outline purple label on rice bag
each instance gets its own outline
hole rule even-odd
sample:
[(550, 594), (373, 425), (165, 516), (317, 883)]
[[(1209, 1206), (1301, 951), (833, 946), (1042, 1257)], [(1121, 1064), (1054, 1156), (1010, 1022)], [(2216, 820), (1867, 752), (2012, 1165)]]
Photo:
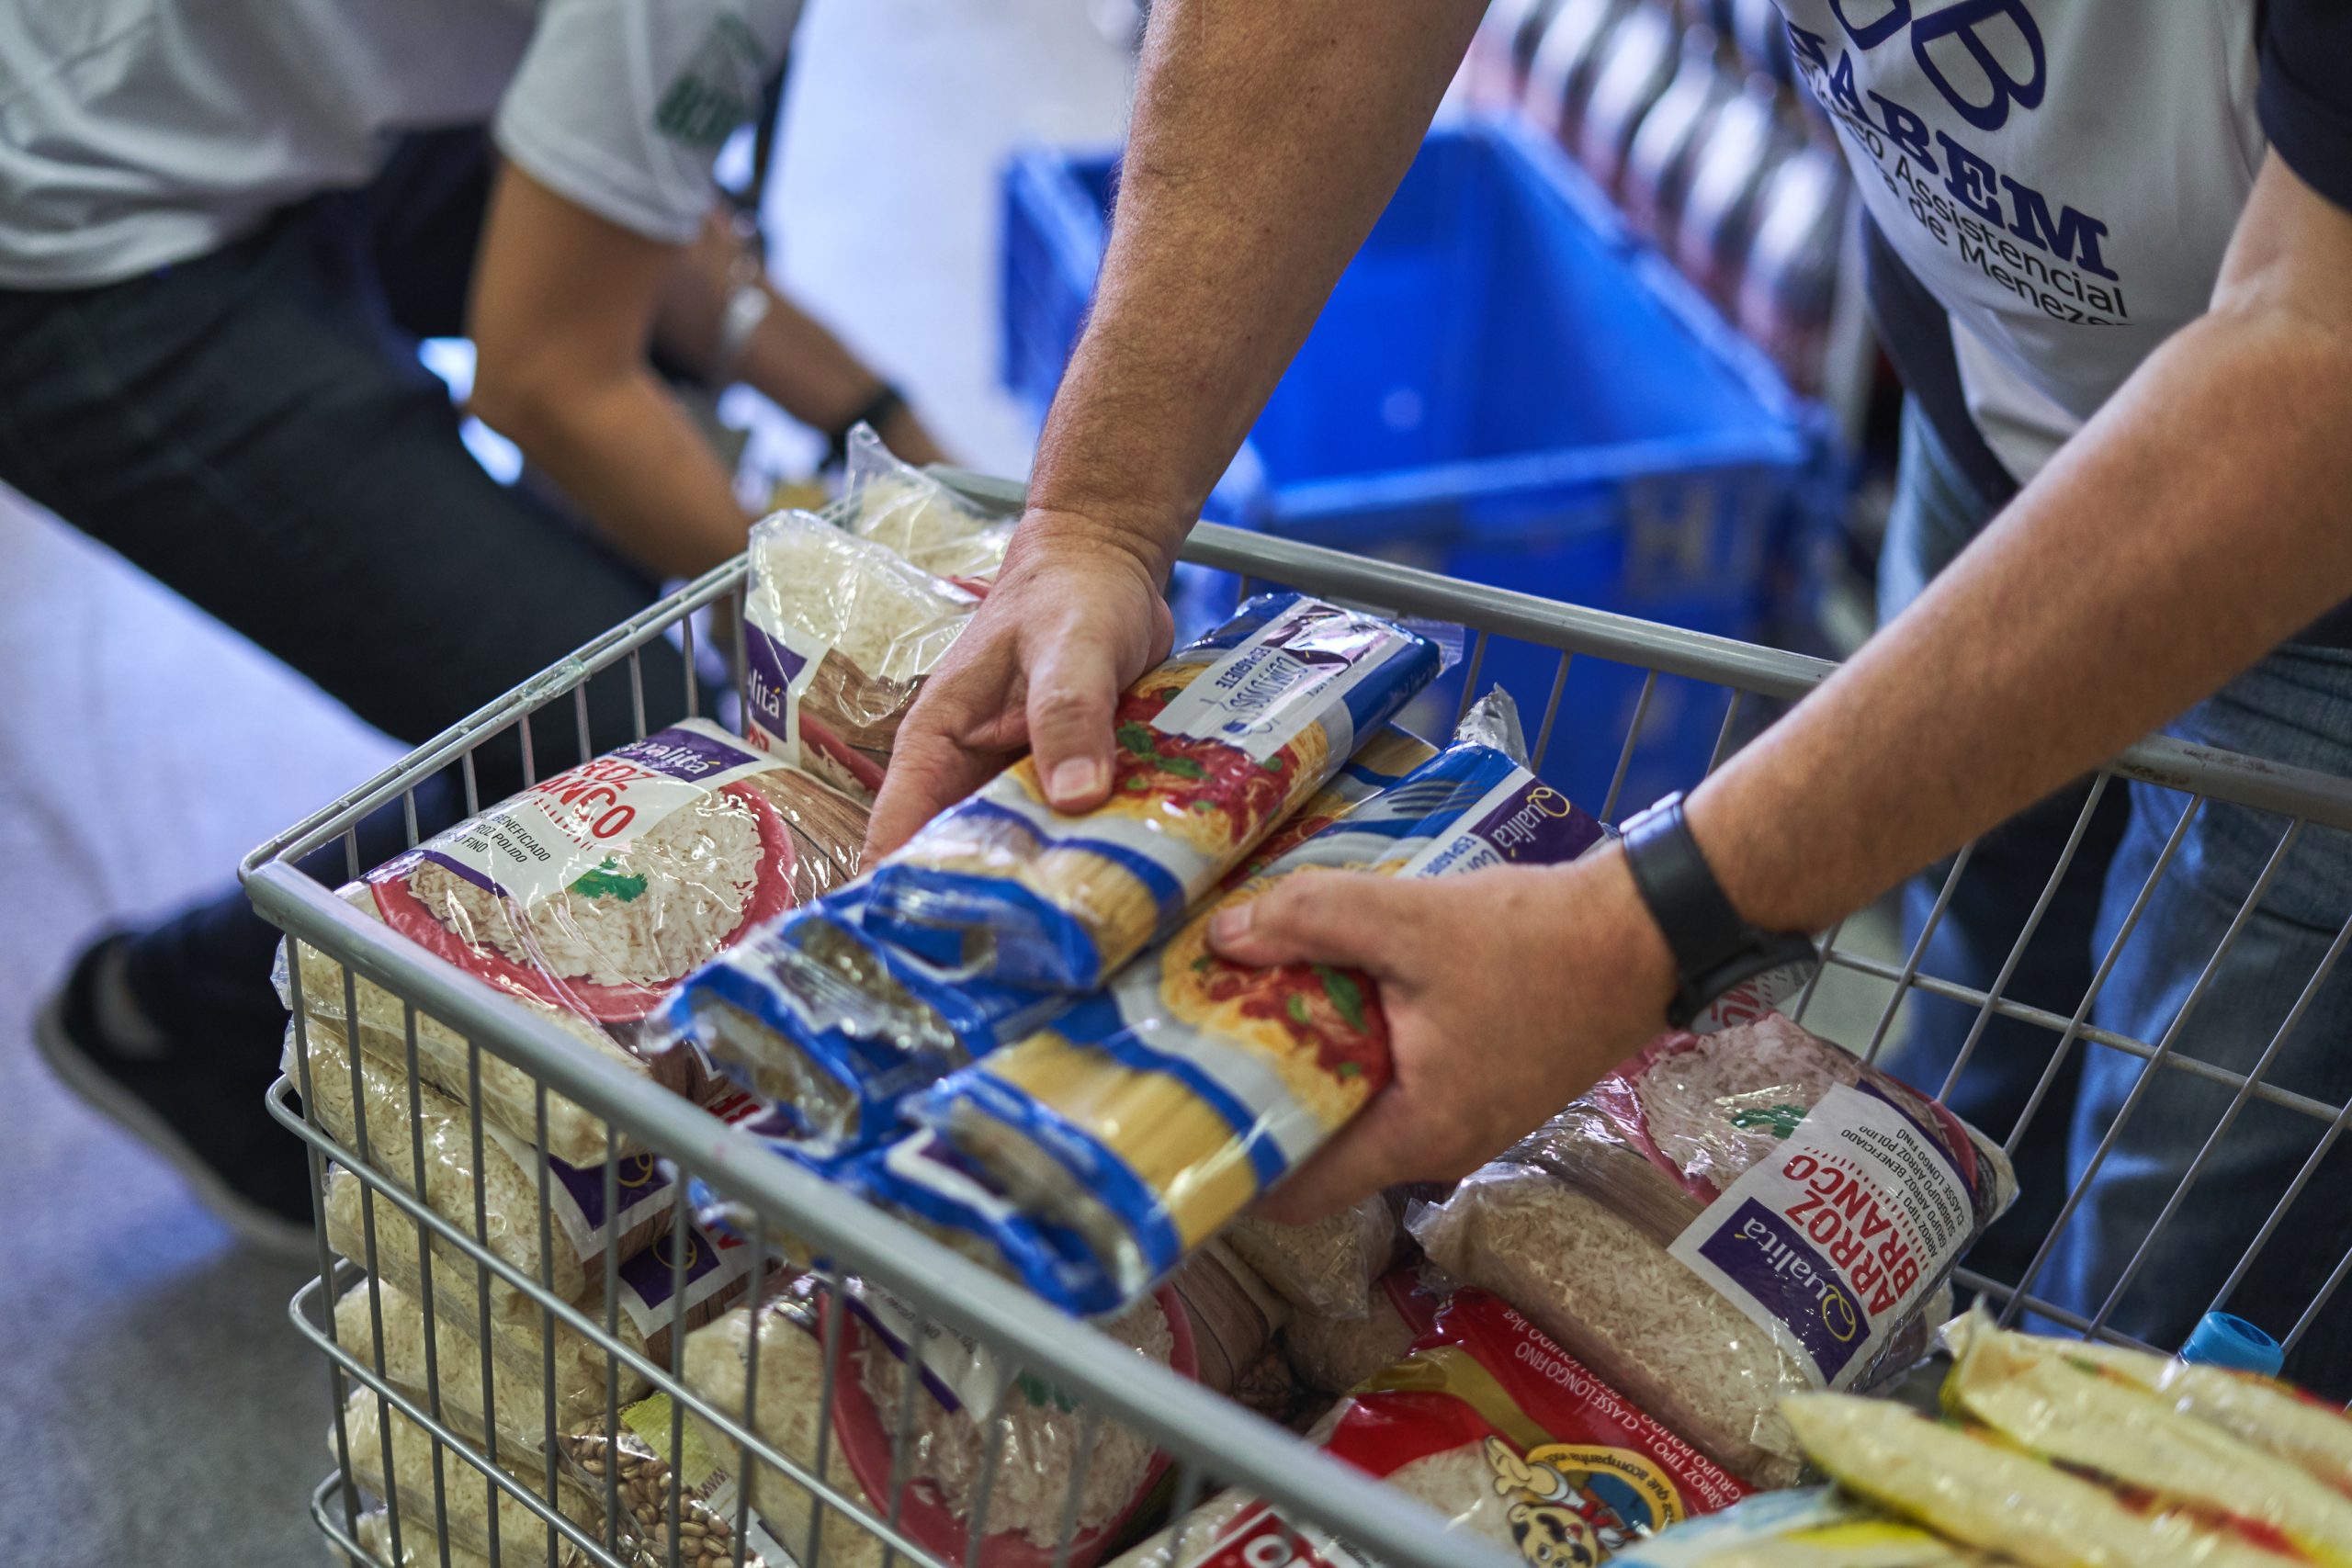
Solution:
[(1515, 863), (1559, 864), (1574, 860), (1602, 837), (1600, 824), (1558, 790), (1531, 777), (1526, 786), (1475, 824), (1470, 830), (1487, 841), (1505, 861)]
[[(551, 1179), (567, 1194), (591, 1229), (602, 1229), (605, 1220), (605, 1182), (603, 1166), (579, 1168), (549, 1157), (546, 1162)], [(649, 1199), (658, 1199), (673, 1183), (650, 1155), (623, 1156), (616, 1164), (615, 1194), (620, 1214), (630, 1216)]]
[(755, 754), (698, 729), (665, 728), (617, 749), (609, 755), (691, 784), (760, 761)]
[(1760, 1203), (1748, 1200), (1698, 1250), (1769, 1312), (1777, 1323), (1798, 1338), (1826, 1382), (1834, 1382), (1871, 1335), (1866, 1314), (1840, 1283), (1837, 1273), (1818, 1252)]
[(743, 696), (749, 718), (779, 740), (793, 739), (791, 721), (791, 688), (807, 666), (808, 660), (756, 625), (747, 622), (743, 627), (746, 669)]

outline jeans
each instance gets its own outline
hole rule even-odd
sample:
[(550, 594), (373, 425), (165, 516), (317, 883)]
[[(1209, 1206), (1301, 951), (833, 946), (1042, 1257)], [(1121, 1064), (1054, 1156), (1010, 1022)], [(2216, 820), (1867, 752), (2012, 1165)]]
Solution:
[[(420, 742), (647, 604), (657, 587), (549, 502), (489, 479), (462, 445), (447, 389), (417, 363), (420, 338), (459, 333), (489, 178), (482, 136), (464, 130), (412, 137), (368, 190), (311, 199), (222, 250), (115, 286), (70, 291), (0, 291), (0, 478), (277, 657), (397, 740)], [(128, 965), (134, 994), (173, 1035), (220, 1038), (226, 1072), (277, 1059), (278, 1010), (266, 981), (276, 935), (233, 888), (133, 939)], [(511, 730), (477, 755), (481, 799), (495, 800), (522, 785), (521, 749)], [(592, 682), (591, 728), (599, 747), (626, 739), (633, 721), (625, 682)], [(664, 707), (685, 674), (677, 651), (657, 640), (643, 650), (646, 692)], [(360, 845), (363, 869), (401, 847), (395, 815), (370, 822)], [(419, 801), (428, 832), (458, 808), (446, 790)], [(344, 879), (344, 855), (334, 847), (315, 871), (330, 884)], [(558, 743), (540, 750), (571, 761), (570, 713)]]
[[(2218, 1300), (2259, 1229), (2322, 1142), (2326, 1124), (2301, 1111), (2248, 1098), (2231, 1116), (2233, 1088), (2076, 1039), (2016, 1143), (2021, 1201), (1973, 1251), (1968, 1267), (2030, 1292), (2048, 1303), (2167, 1348), (2178, 1346), (2208, 1307), (2222, 1304), (2286, 1338), (2352, 1247), (2352, 1154), (2332, 1147), (2224, 1303)], [(2133, 920), (2132, 914), (2188, 799), (2155, 785), (2110, 781), (2084, 827), (2073, 862), (2001, 994), (2071, 1019), (2111, 950), (2115, 956), (2088, 1011), (2091, 1025), (2154, 1045), (2172, 1038), (2176, 1055), (2243, 1074), (2256, 1066), (2352, 912), (2352, 835), (2307, 826), (2286, 852), (2266, 894), (2217, 964), (2216, 953), (2288, 826), (2280, 818), (2214, 801), (2202, 804)], [(2352, 774), (2352, 653), (2289, 643), (2165, 728), (2177, 739), (2335, 774)], [(1980, 840), (1922, 956), (1922, 972), (1990, 991), (2082, 814), (2088, 784), (2074, 784)], [(2018, 1020), (1990, 1020), (1955, 1083), (1945, 1083), (1976, 1020), (1975, 1009), (1919, 995), (1907, 1035), (1885, 1057), (1892, 1071), (1934, 1091), (1996, 1139), (2010, 1139), (2051, 1060), (2058, 1033)], [(1881, 619), (1898, 614), (1989, 518), (1917, 410), (1905, 409), (1899, 487), (1880, 574)], [(2263, 1073), (2264, 1082), (2335, 1105), (2352, 1096), (2352, 973), (2330, 971)], [(2288, 1362), (2289, 1375), (2339, 1400), (2352, 1393), (2352, 1301), (2334, 1300), (2306, 1325)], [(1905, 889), (1906, 940), (1916, 943), (1951, 868), (1948, 861)], [(2085, 1190), (2036, 1270), (2033, 1266), (2076, 1185)], [(2194, 1009), (2182, 1009), (2211, 968)]]

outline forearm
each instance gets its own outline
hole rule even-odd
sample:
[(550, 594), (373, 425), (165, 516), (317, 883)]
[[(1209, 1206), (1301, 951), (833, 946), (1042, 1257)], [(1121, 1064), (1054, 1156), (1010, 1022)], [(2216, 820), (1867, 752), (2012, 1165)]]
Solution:
[(2344, 333), (2275, 310), (2208, 315), (2165, 345), (1990, 528), (1845, 668), (1707, 783), (1690, 802), (1692, 825), (1733, 902), (1752, 920), (1773, 929), (1818, 930), (2187, 709), (2352, 591), (2352, 356)]
[[(796, 306), (753, 268), (741, 265), (741, 242), (729, 225), (714, 215), (702, 240), (684, 256), (663, 288), (654, 324), (654, 341), (679, 362), (707, 377), (720, 376), (749, 385), (799, 422), (824, 432), (838, 429), (869, 401), (881, 386), (881, 380), (826, 327)], [(766, 296), (765, 312), (732, 363), (721, 366), (725, 319), (739, 281), (748, 281)]]
[(580, 385), (527, 390), (481, 412), (578, 504), (613, 544), (647, 570), (662, 577), (696, 576), (742, 549), (748, 525), (723, 467), (673, 396), (648, 369)]
[(1288, 0), (1273, 6), (1247, 0), (1165, 0), (1153, 7), (1113, 233), (1091, 315), (1047, 422), (1032, 479), (1032, 505), (1045, 514), (1110, 531), (1162, 570), (1409, 163), (1483, 6), (1477, 0)]

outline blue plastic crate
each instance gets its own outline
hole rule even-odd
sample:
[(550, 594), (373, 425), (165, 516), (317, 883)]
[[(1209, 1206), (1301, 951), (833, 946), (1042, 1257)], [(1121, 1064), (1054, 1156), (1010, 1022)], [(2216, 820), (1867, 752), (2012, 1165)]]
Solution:
[[(1262, 414), (1209, 511), (1217, 518), (1554, 597), (1734, 636), (1755, 637), (1785, 595), (1797, 543), (1835, 524), (1845, 492), (1826, 419), (1629, 229), (1580, 172), (1552, 146), (1499, 119), (1433, 131)], [(1116, 194), (1116, 157), (1027, 151), (1007, 172), (1006, 382), (1042, 412), (1082, 324)], [(1555, 776), (1597, 802), (1615, 767), (1614, 744), (1640, 687), (1597, 669), (1571, 676), (1571, 707), (1555, 748)], [(1722, 714), (1690, 714), (1655, 692), (1620, 807), (1694, 778), (1713, 746)], [(1501, 677), (1540, 713), (1553, 672), (1498, 647), (1481, 678)]]

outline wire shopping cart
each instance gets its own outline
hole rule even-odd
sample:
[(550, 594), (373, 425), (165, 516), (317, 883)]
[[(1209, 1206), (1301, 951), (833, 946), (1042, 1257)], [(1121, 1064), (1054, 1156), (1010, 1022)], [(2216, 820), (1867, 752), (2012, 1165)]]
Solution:
[[(354, 1051), (350, 1142), (309, 1118), (311, 1055), (269, 1091), (274, 1113), (309, 1144), (320, 1210), (329, 1161), (362, 1183), (364, 1223), (356, 1258), (337, 1258), (321, 1221), (318, 1277), (292, 1301), (292, 1320), (329, 1359), (338, 1468), (315, 1490), (312, 1512), (325, 1536), (358, 1562), (436, 1562), (454, 1490), (496, 1488), (489, 1526), (493, 1554), (509, 1562), (711, 1565), (743, 1562), (751, 1491), (738, 1490), (729, 1529), (712, 1533), (687, 1516), (677, 1474), (688, 1411), (734, 1447), (722, 1461), (739, 1478), (773, 1466), (814, 1497), (803, 1536), (777, 1543), (807, 1568), (830, 1561), (828, 1543), (871, 1537), (870, 1560), (948, 1567), (907, 1528), (903, 1467), (869, 1510), (828, 1470), (826, 1432), (843, 1367), (840, 1313), (826, 1315), (815, 1463), (782, 1452), (758, 1436), (756, 1412), (715, 1409), (683, 1381), (686, 1293), (678, 1291), (666, 1344), (650, 1348), (621, 1333), (612, 1255), (588, 1306), (561, 1296), (549, 1271), (548, 1164), (539, 1160), (537, 1278), (493, 1251), (478, 1191), (472, 1227), (455, 1224), (408, 1190), (382, 1156), (392, 1140), (418, 1140), (416, 1124), (369, 1127)], [(605, 1121), (607, 1212), (624, 1145), (654, 1152), (830, 1262), (896, 1294), (915, 1314), (917, 1337), (944, 1326), (1046, 1378), (1079, 1403), (1087, 1438), (1123, 1425), (1172, 1457), (1174, 1518), (1216, 1486), (1235, 1483), (1378, 1561), (1403, 1568), (1510, 1563), (1510, 1554), (1445, 1532), (1439, 1515), (1321, 1454), (1285, 1430), (1073, 1323), (913, 1228), (850, 1200), (692, 1104), (582, 1051), (567, 1032), (359, 913), (294, 863), (341, 840), (348, 874), (360, 873), (356, 827), (374, 811), (403, 803), (413, 845), (418, 788), (449, 770), (470, 779), (473, 750), (520, 725), (525, 753), (594, 755), (584, 694), (591, 682), (628, 682), (638, 735), (703, 704), (692, 675), (678, 693), (647, 692), (639, 653), (657, 638), (678, 639), (693, 667), (701, 611), (741, 601), (747, 567), (740, 558), (673, 593), (254, 851), (242, 867), (253, 902), (272, 922), (403, 1003), (412, 1087), (422, 1018), (462, 1035), (474, 1084), (491, 1058), (528, 1075), (543, 1132), (551, 1093)], [(2314, 1146), (2292, 1186), (2264, 1212), (2245, 1213), (2244, 1252), (2217, 1304), (2275, 1241), (2293, 1204), (2352, 1118), (2352, 1109), (2268, 1080), (2265, 1074), (2352, 936), (2347, 921), (2250, 1072), (2198, 1059), (2181, 1031), (2282, 863), (2309, 831), (2352, 830), (2352, 783), (2155, 738), (2131, 749), (2098, 777), (2084, 821), (2109, 780), (2131, 780), (2179, 792), (2188, 804), (2151, 887), (2199, 807), (2226, 804), (2277, 824), (2272, 859), (2161, 1037), (2146, 1042), (2094, 1025), (2090, 996), (2069, 1016), (2010, 999), (2002, 992), (2051, 902), (2037, 904), (1990, 993), (1928, 972), (1928, 938), (1968, 869), (1968, 851), (1953, 861), (1924, 931), (1903, 951), (1828, 933), (1824, 973), (1883, 991), (1867, 1039), (1842, 1043), (1875, 1055), (1919, 998), (1975, 1010), (1970, 1049), (1990, 1020), (2013, 1020), (2047, 1033), (2051, 1066), (2014, 1129), (1987, 1128), (2013, 1150), (2064, 1131), (2038, 1122), (2047, 1089), (2069, 1054), (2104, 1047), (2218, 1086), (2231, 1096), (2223, 1117), (2140, 1244), (2143, 1258), (2244, 1109), (2257, 1104), (2308, 1120)], [(1395, 614), (1464, 624), (1471, 632), (1464, 703), (1497, 637), (1555, 651), (1558, 662), (1533, 744), (1539, 764), (1558, 741), (1617, 747), (1618, 762), (1600, 814), (1612, 819), (1645, 718), (1665, 698), (1718, 701), (1724, 717), (1710, 767), (1832, 669), (1818, 660), (1227, 529), (1200, 527), (1186, 558), (1211, 568)], [(664, 1527), (631, 1548), (621, 1537), (619, 1466), (560, 1477), (553, 1346), (560, 1325), (604, 1359), (607, 1394), (598, 1430), (616, 1438), (623, 1371), (671, 1398)], [(430, 1331), (422, 1388), (388, 1378), (375, 1288), (372, 1344), (338, 1332), (334, 1299), (376, 1271), (378, 1248), (398, 1237), (418, 1256), (424, 1313), (452, 1314), (481, 1348), (479, 1437), (451, 1416)], [(493, 1293), (535, 1307), (548, 1350), (541, 1407), (499, 1416), (490, 1347)], [(363, 1542), (355, 1442), (394, 1463), (393, 1413), (429, 1437), (428, 1474), (389, 1477), (380, 1531)], [(1585, 660), (1642, 672), (1622, 737), (1593, 735), (1562, 696)], [(2028, 1311), (2065, 1328), (2122, 1340), (2106, 1308), (2086, 1316), (2035, 1293), (2048, 1239), (2018, 1280), (1959, 1275), (2012, 1317)], [(2291, 1344), (2310, 1328), (2352, 1265), (2347, 1254), (2282, 1336)], [(2069, 1189), (2057, 1224), (2075, 1213), (2136, 1098)], [(1036, 1562), (1067, 1562), (1086, 1466), (1069, 1475), (1060, 1546)], [(355, 1388), (374, 1391), (376, 1433), (349, 1431), (345, 1402)], [(978, 1563), (994, 1462), (978, 1477), (969, 1562)], [(599, 1495), (583, 1520), (551, 1506), (568, 1485)], [(673, 1259), (688, 1248), (686, 1204), (670, 1221)], [(1016, 507), (1018, 491), (965, 479), (966, 489)], [(478, 1170), (485, 1133), (477, 1091), (469, 1127)], [(529, 1539), (497, 1539), (500, 1517), (527, 1519)], [(751, 1278), (763, 1278), (769, 1241), (754, 1235)], [(2079, 823), (2049, 882), (2055, 888), (2083, 834)], [(455, 1251), (467, 1266), (435, 1279), (433, 1259)], [(899, 1408), (897, 1451), (905, 1451), (911, 1399)], [(537, 1450), (508, 1437), (520, 1426), (539, 1433)], [(1810, 989), (1791, 1007), (1801, 1019), (1818, 998)]]

